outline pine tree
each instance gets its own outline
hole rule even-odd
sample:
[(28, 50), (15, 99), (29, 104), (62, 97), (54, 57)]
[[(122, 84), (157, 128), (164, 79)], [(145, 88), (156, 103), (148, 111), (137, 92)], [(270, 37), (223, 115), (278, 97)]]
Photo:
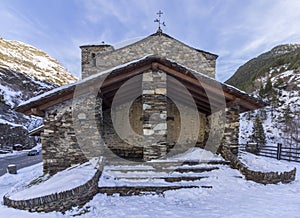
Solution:
[(272, 96), (274, 90), (273, 87), (272, 83), (270, 78), (267, 78), (267, 80), (265, 86), (261, 86), (261, 88), (260, 88), (258, 93), (261, 98), (269, 97)]
[(288, 107), (284, 109), (283, 115), (285, 127), (285, 131), (289, 131), (290, 127), (291, 127), (292, 115), (291, 110), (289, 105), (286, 106)]
[(1, 93), (0, 95), (0, 102), (5, 103), (5, 100), (3, 95)]
[(270, 78), (268, 78), (265, 86), (264, 90), (266, 94), (271, 94), (272, 90), (273, 90), (273, 86)]
[(267, 118), (267, 113), (265, 109), (263, 108), (259, 110), (259, 114), (261, 118), (261, 120), (266, 120)]
[(257, 115), (256, 115), (253, 127), (253, 136), (252, 134), (253, 141), (257, 143), (259, 148), (260, 147), (261, 147), (266, 144), (266, 139), (265, 132), (263, 127), (262, 122), (259, 116)]
[(286, 109), (285, 107), (284, 114), (283, 112), (284, 119), (286, 123), (290, 122), (292, 119), (290, 106), (288, 104)]
[(264, 87), (262, 87), (260, 88), (258, 93), (260, 98), (264, 98), (265, 96), (265, 91)]

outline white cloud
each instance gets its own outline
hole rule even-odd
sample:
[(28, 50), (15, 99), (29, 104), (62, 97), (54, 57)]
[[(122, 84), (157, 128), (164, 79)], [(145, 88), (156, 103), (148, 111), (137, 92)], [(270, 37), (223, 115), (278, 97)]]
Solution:
[(41, 30), (42, 28), (41, 26), (39, 29), (39, 25), (33, 20), (23, 15), (22, 13), (11, 6), (7, 6), (4, 2), (0, 3), (0, 22), (1, 30), (3, 35), (7, 35), (18, 38), (22, 38), (28, 40), (34, 35), (45, 36)]
[(80, 51), (79, 46), (83, 44), (91, 44), (105, 42), (111, 44), (144, 35), (148, 35), (155, 32), (157, 27), (154, 21), (158, 9), (164, 12), (162, 19), (168, 25), (163, 29), (166, 33), (193, 47), (206, 50), (220, 55), (218, 62), (218, 78), (224, 80), (234, 73), (237, 67), (246, 61), (281, 43), (300, 42), (300, 5), (298, 0), (265, 0), (257, 1), (224, 0), (207, 1), (191, 0), (187, 1), (179, 0), (99, 0), (74, 0), (79, 11), (70, 11), (66, 8), (66, 13), (78, 13), (74, 18), (76, 24), (72, 23), (72, 27), (66, 26), (71, 21), (60, 23), (58, 18), (56, 25), (66, 32), (56, 32), (46, 23), (42, 23), (37, 15), (26, 16), (20, 7), (17, 11), (8, 0), (0, 2), (0, 28), (4, 37), (15, 39), (29, 43), (44, 50), (57, 59), (66, 67), (77, 75), (80, 71)]
[[(219, 62), (218, 77), (223, 79), (232, 75), (237, 68), (248, 60), (255, 57), (264, 52), (280, 44), (287, 43), (300, 43), (300, 6), (299, 1), (295, 1), (291, 0), (287, 1), (273, 0), (264, 0), (260, 1), (252, 1), (242, 2), (243, 5), (238, 5), (237, 1), (230, 1), (231, 4), (222, 3), (224, 7), (222, 12), (215, 15), (212, 22), (215, 26), (215, 32), (218, 36), (215, 48), (217, 52), (222, 56), (219, 61), (222, 59), (221, 65)], [(238, 64), (233, 64), (232, 61), (237, 62), (242, 61)], [(232, 64), (234, 68), (228, 67)]]

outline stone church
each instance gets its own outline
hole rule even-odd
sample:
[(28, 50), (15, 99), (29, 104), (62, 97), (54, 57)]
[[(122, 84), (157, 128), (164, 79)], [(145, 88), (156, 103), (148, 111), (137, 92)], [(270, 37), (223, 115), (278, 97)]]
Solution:
[(215, 71), (217, 55), (191, 47), (162, 32), (160, 27), (157, 32), (141, 40), (118, 49), (106, 44), (81, 46), (82, 58), (82, 80), (53, 90), (29, 100), (18, 107), (17, 111), (30, 115), (43, 117), (44, 123), (41, 133), (44, 172), (53, 174), (75, 164), (82, 163), (93, 157), (104, 156), (127, 159), (137, 161), (148, 161), (154, 159), (161, 159), (181, 153), (192, 147), (198, 146), (216, 152), (225, 147), (234, 150), (238, 144), (239, 126), (239, 114), (265, 106), (262, 102), (242, 92), (235, 88), (215, 80)]

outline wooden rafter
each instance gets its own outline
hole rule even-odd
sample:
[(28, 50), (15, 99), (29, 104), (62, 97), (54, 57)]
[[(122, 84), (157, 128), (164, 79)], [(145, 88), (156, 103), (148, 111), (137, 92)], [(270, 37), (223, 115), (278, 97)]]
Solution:
[[(103, 103), (105, 107), (109, 107), (117, 91), (126, 81), (151, 69), (155, 71), (162, 70), (182, 83), (191, 94), (198, 108), (208, 113), (210, 112), (210, 108), (224, 104), (224, 98), (227, 106), (236, 103), (240, 105), (241, 111), (246, 111), (264, 106), (264, 103), (248, 96), (246, 94), (224, 84), (219, 83), (210, 78), (200, 75), (198, 80), (196, 74), (189, 70), (166, 59), (155, 57), (148, 57), (137, 62), (122, 66), (104, 74), (92, 78), (83, 82), (78, 83), (59, 90), (43, 97), (40, 99), (19, 107), (17, 111), (29, 114), (35, 114), (39, 116), (44, 116), (44, 111), (48, 108), (74, 98), (74, 95), (79, 96), (90, 93), (96, 93), (99, 91), (100, 96), (103, 98)], [(180, 100), (187, 104), (186, 95), (182, 92), (180, 92), (180, 88), (176, 87), (176, 83), (168, 82), (168, 93), (174, 92), (180, 96)], [(120, 100), (127, 100), (131, 95), (136, 93), (138, 89), (134, 86), (129, 85), (125, 92), (119, 96)], [(239, 102), (234, 102), (239, 98)]]

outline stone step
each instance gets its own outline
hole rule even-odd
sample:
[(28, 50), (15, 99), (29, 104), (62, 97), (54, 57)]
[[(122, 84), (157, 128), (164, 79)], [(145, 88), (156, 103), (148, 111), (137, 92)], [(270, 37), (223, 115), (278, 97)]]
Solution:
[(203, 186), (199, 186), (189, 185), (185, 186), (179, 185), (181, 186), (176, 185), (178, 186), (129, 186), (109, 187), (100, 187), (99, 189), (99, 193), (102, 193), (107, 195), (111, 195), (118, 194), (121, 196), (128, 196), (146, 194), (163, 194), (165, 191), (170, 190), (175, 190), (187, 188), (212, 188), (212, 186), (205, 185)]
[(230, 162), (228, 161), (222, 160), (218, 160), (202, 161), (187, 160), (183, 162), (183, 165), (196, 165), (203, 164), (218, 165), (230, 165)]
[(192, 165), (208, 164), (211, 165), (229, 165), (230, 163), (229, 161), (219, 160), (210, 160), (198, 161), (194, 160), (178, 161), (157, 161), (141, 162), (137, 162), (129, 161), (123, 160), (125, 161), (108, 161), (107, 160), (106, 165), (113, 166), (154, 166), (162, 166), (166, 167), (171, 166)]
[(192, 172), (193, 173), (200, 173), (207, 172), (219, 169), (219, 167), (200, 167), (194, 168), (194, 167), (192, 168), (180, 168), (174, 169), (175, 172), (186, 173)]
[(127, 182), (134, 181), (151, 180), (163, 180), (166, 182), (172, 183), (186, 181), (193, 181), (200, 180), (204, 178), (208, 178), (208, 176), (196, 176), (192, 175), (190, 176), (153, 176), (149, 177), (145, 176), (133, 177), (123, 176), (119, 176), (115, 179), (119, 180), (123, 180), (122, 181), (126, 180)]
[(216, 160), (198, 161), (194, 160), (178, 161), (165, 161), (154, 161), (139, 163), (134, 163), (122, 162), (106, 165), (103, 172), (102, 179), (99, 184), (99, 192), (111, 195), (115, 194), (124, 195), (155, 194), (160, 194), (167, 190), (171, 190), (185, 188), (212, 188), (211, 184), (206, 184), (206, 182), (201, 180), (209, 177), (209, 172), (219, 169), (220, 165), (227, 165), (228, 163), (222, 160)]
[(159, 173), (169, 173), (173, 172), (184, 173), (200, 173), (207, 172), (219, 169), (219, 167), (211, 166), (207, 167), (202, 166), (198, 167), (178, 167), (170, 168), (172, 167), (166, 168), (152, 168), (154, 169), (140, 168), (121, 168), (117, 169), (113, 168), (109, 169), (105, 169), (105, 173), (106, 171), (109, 175), (109, 172), (116, 175), (118, 173), (126, 174), (136, 172), (143, 174), (141, 173), (154, 173), (152, 174)]

